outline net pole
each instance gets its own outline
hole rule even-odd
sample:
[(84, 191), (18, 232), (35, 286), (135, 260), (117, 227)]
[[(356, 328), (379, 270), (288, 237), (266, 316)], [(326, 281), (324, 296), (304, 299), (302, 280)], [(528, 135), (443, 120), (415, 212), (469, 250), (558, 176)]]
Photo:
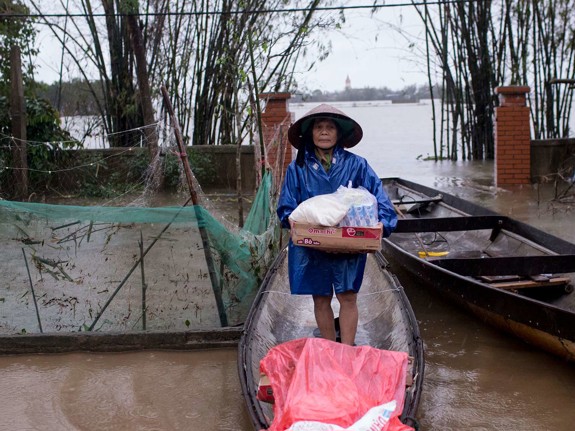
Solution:
[(140, 266), (141, 270), (142, 292), (142, 305), (141, 309), (142, 317), (142, 328), (145, 332), (146, 328), (146, 317), (147, 319), (146, 312), (147, 312), (146, 297), (147, 285), (145, 279), (144, 261), (143, 234), (141, 229), (140, 232), (140, 239), (139, 243), (140, 253)]
[(161, 89), (164, 101), (164, 105), (167, 110), (171, 120), (180, 154), (180, 158), (182, 163), (197, 220), (209, 274), (221, 324), (222, 327), (228, 326), (227, 317), (220, 289), (218, 284), (214, 266), (214, 262), (209, 245), (207, 232), (200, 222), (202, 216), (199, 210), (199, 204), (196, 190), (193, 184), (194, 177), (192, 172), (190, 166), (186, 149), (184, 145), (178, 121), (174, 114), (173, 108), (169, 96), (166, 86), (162, 84)]
[(32, 280), (30, 272), (26, 255), (24, 248), (22, 248), (22, 251), (26, 268), (28, 275), (31, 290), (34, 304), (40, 333), (43, 333), (43, 330), (40, 316), (38, 306), (37, 300)]

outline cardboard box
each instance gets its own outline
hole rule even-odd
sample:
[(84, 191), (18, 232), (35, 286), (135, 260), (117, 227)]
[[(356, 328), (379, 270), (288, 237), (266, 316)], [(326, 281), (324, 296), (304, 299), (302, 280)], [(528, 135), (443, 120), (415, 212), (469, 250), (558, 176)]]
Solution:
[(375, 227), (333, 227), (315, 226), (303, 223), (293, 222), (291, 230), (291, 239), (295, 245), (314, 248), (327, 251), (338, 252), (374, 252), (381, 250), (381, 242), (383, 227), (381, 222)]
[(273, 392), (269, 378), (266, 374), (260, 372), (260, 379), (258, 383), (258, 388), (256, 398), (261, 401), (271, 404), (275, 403)]

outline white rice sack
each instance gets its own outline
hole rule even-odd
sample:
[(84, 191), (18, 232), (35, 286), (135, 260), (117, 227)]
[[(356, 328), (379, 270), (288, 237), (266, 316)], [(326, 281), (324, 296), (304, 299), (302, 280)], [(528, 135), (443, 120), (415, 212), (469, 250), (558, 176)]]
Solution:
[(389, 421), (393, 417), (398, 415), (394, 413), (397, 401), (393, 400), (387, 403), (373, 407), (369, 410), (356, 422), (347, 428), (336, 425), (314, 421), (298, 421), (293, 423), (286, 431), (360, 431), (387, 430)]
[(313, 196), (301, 203), (290, 215), (289, 219), (295, 222), (324, 226), (337, 226), (342, 219), (346, 216), (351, 205), (344, 202), (335, 193)]

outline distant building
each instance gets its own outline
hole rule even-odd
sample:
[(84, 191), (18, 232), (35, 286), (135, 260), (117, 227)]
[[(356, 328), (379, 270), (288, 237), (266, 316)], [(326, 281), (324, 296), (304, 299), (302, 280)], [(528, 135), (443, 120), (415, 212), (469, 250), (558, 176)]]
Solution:
[(348, 75), (345, 82), (345, 90), (350, 90), (351, 88), (351, 81), (349, 75)]

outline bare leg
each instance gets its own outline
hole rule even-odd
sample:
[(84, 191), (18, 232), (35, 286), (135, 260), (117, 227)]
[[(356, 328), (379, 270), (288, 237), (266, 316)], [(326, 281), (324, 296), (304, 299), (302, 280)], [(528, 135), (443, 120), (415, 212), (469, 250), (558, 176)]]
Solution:
[(354, 345), (356, 333), (357, 332), (358, 320), (357, 293), (351, 291), (349, 292), (341, 293), (336, 295), (340, 305), (340, 310), (339, 317), (341, 340), (342, 344)]
[(333, 311), (331, 307), (331, 296), (319, 296), (313, 295), (314, 305), (314, 312), (317, 324), (322, 338), (328, 339), (334, 341), (336, 340), (336, 336)]

